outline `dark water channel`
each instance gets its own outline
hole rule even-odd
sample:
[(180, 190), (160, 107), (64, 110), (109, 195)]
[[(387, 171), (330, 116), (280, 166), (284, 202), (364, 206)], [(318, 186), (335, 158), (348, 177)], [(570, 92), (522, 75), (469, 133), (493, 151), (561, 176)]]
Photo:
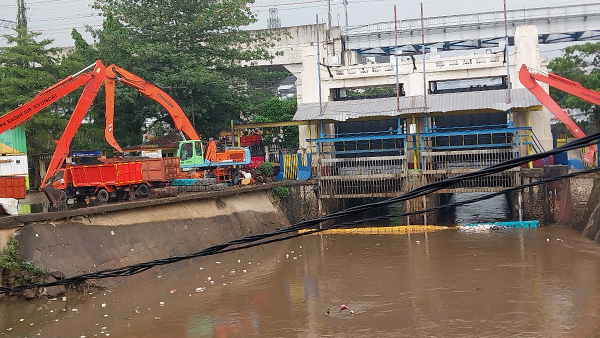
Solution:
[[(149, 271), (144, 278), (128, 281), (108, 290), (82, 294), (72, 293), (64, 300), (25, 302), (0, 302), (0, 332), (7, 337), (231, 337), (587, 337), (600, 336), (600, 247), (568, 228), (545, 227), (538, 229), (508, 229), (491, 232), (465, 232), (454, 229), (424, 234), (400, 235), (313, 235), (213, 257), (209, 260), (196, 260), (162, 270)], [(347, 301), (349, 310), (340, 311), (340, 306)], [(466, 217), (464, 210), (456, 214)]]

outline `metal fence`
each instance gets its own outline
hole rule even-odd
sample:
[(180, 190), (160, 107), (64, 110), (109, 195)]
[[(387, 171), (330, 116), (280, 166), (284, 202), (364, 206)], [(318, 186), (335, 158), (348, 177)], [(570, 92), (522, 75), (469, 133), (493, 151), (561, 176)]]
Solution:
[(320, 195), (321, 198), (344, 198), (367, 197), (387, 197), (397, 195), (402, 189), (402, 179), (406, 171), (406, 156), (380, 156), (378, 157), (344, 158), (337, 158), (321, 159), (318, 166)]

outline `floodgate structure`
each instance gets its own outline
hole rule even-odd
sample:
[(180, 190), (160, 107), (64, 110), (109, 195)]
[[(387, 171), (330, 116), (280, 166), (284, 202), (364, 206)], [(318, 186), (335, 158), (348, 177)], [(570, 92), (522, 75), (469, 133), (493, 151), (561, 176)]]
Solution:
[[(540, 56), (540, 45), (564, 42), (590, 41), (600, 38), (600, 4), (584, 4), (507, 11), (506, 15), (507, 29), (505, 34), (505, 15), (504, 11), (431, 17), (420, 19), (397, 21), (397, 32), (393, 21), (357, 26), (327, 28), (325, 24), (318, 26), (318, 37), (314, 26), (287, 28), (290, 36), (281, 40), (274, 50), (284, 53), (273, 61), (285, 67), (296, 76), (298, 107), (294, 120), (306, 123), (300, 127), (300, 151), (309, 154), (318, 180), (320, 201), (392, 197), (432, 182), (474, 171), (511, 159), (552, 149), (556, 144), (551, 131), (552, 114), (519, 82), (519, 70), (523, 65), (546, 73), (548, 60)], [(466, 180), (437, 192), (443, 194), (498, 191), (563, 171), (586, 166), (579, 152), (573, 152), (474, 180)], [(527, 217), (543, 217), (534, 211), (536, 203), (546, 203), (548, 190), (534, 188), (524, 191), (523, 203), (517, 193), (509, 197), (515, 216), (524, 203)], [(437, 194), (404, 203), (406, 212), (444, 203)], [(435, 214), (414, 222), (435, 222)], [(562, 168), (547, 169), (554, 164), (563, 164)]]

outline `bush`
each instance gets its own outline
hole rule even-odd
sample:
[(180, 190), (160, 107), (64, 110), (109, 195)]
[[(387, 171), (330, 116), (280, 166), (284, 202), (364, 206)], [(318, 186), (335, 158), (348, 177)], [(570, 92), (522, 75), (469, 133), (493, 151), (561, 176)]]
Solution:
[(290, 191), (289, 188), (285, 187), (277, 187), (273, 189), (273, 191), (274, 195), (280, 200), (285, 198), (289, 196), (290, 195)]
[(7, 246), (3, 249), (0, 258), (0, 268), (7, 271), (16, 271), (20, 270), (21, 265), (22, 261), (21, 257), (18, 251), (18, 242), (12, 235), (7, 242)]
[(273, 176), (274, 174), (274, 164), (270, 162), (262, 162), (258, 168), (258, 172), (264, 175), (269, 176)]
[(10, 272), (15, 273), (21, 271), (31, 271), (36, 278), (38, 282), (41, 282), (44, 277), (50, 274), (50, 271), (36, 266), (30, 261), (24, 261), (20, 255), (18, 251), (18, 241), (12, 235), (7, 242), (7, 246), (2, 250), (0, 257), (0, 269)]

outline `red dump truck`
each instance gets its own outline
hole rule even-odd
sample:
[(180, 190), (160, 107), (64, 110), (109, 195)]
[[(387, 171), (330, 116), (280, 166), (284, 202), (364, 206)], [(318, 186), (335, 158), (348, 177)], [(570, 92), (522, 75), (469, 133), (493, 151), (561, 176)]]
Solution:
[(136, 192), (141, 197), (147, 197), (150, 187), (158, 187), (168, 185), (170, 180), (177, 178), (180, 172), (179, 158), (137, 158), (129, 160), (112, 159), (104, 160), (103, 164), (72, 166), (68, 165), (57, 173), (52, 186), (60, 190), (60, 196), (48, 196), (52, 202), (65, 202), (70, 198), (84, 199), (89, 196), (96, 196), (99, 202), (107, 202), (112, 199), (121, 200), (128, 199), (132, 193)]

